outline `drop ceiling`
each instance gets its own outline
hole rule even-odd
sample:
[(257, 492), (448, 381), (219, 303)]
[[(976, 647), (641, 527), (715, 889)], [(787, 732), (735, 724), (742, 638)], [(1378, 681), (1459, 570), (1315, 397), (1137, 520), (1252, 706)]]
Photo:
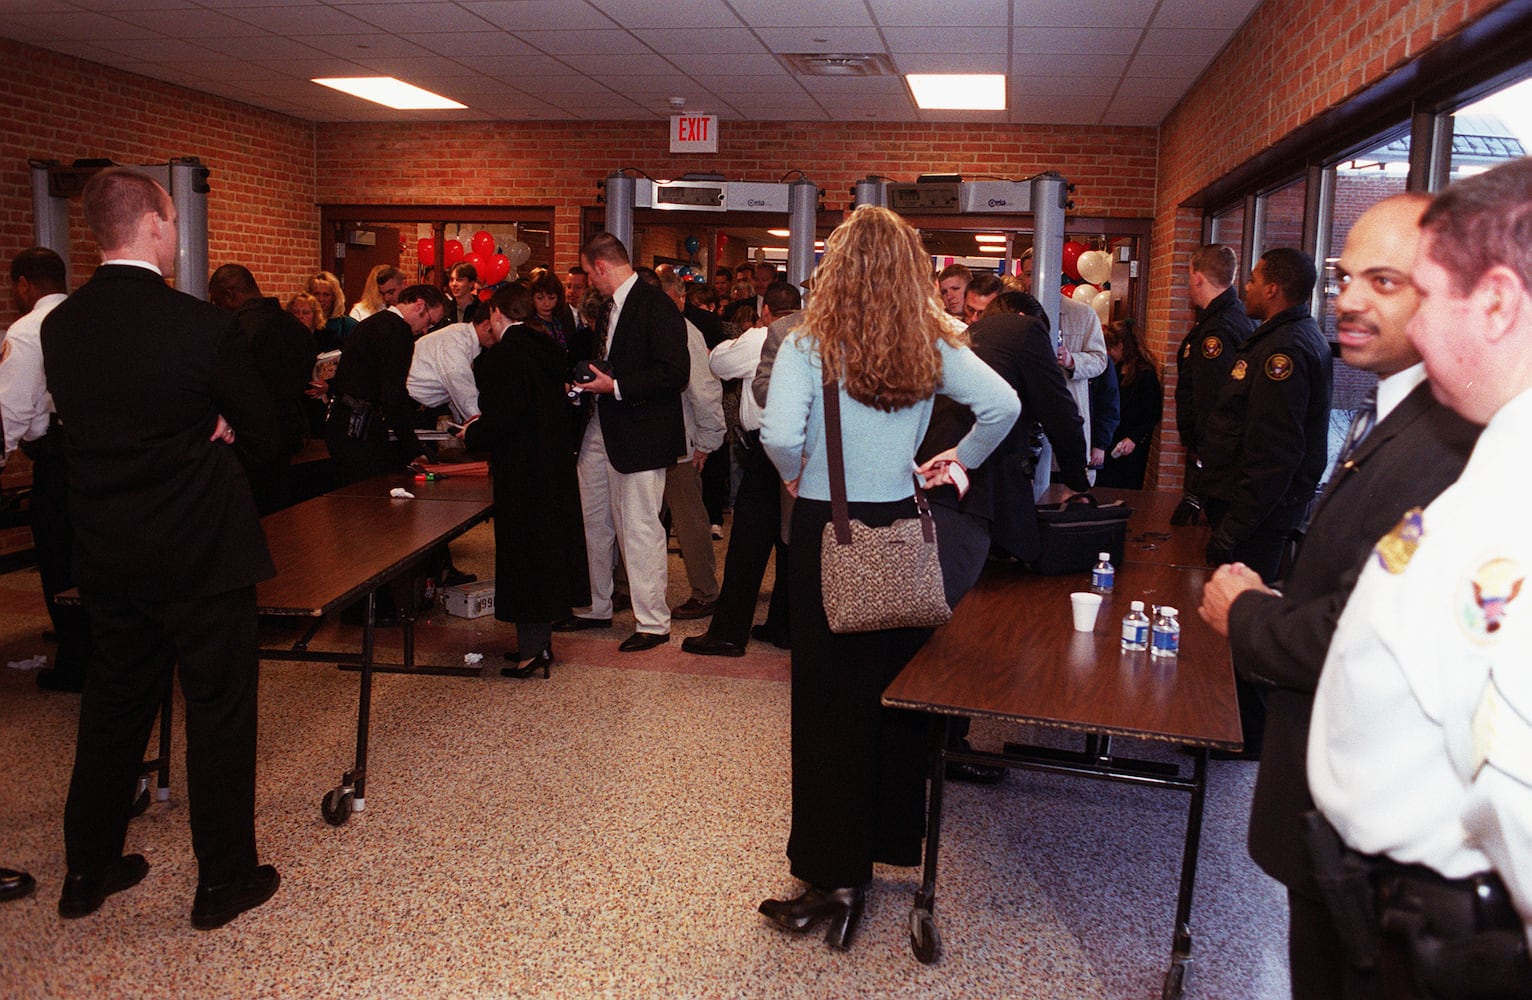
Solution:
[[(672, 98), (683, 99), (688, 113), (715, 113), (725, 120), (949, 121), (1119, 125), (1157, 125), (1242, 23), (1260, 0), (534, 0), (0, 0), (0, 36), (311, 121), (653, 120), (674, 114)], [(915, 107), (901, 74), (913, 72), (1002, 73), (1008, 77), (1007, 110), (993, 112), (923, 111)], [(467, 110), (399, 113), (311, 84), (315, 76), (391, 75), (462, 102)], [(790, 55), (882, 55), (897, 75), (811, 76), (793, 70)]]

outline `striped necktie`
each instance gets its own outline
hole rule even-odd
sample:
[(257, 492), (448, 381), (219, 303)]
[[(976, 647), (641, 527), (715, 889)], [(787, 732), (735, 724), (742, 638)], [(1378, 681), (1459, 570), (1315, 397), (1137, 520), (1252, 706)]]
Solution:
[(1344, 465), (1350, 460), (1357, 449), (1376, 424), (1377, 387), (1373, 386), (1367, 393), (1360, 408), (1354, 414), (1338, 459), (1339, 465)]

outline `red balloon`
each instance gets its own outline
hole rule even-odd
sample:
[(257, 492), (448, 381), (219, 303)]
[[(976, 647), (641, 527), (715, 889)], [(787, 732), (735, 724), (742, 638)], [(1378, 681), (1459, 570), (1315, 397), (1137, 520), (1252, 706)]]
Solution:
[(503, 254), (493, 254), (489, 259), (486, 265), (487, 273), (484, 278), (492, 285), (502, 281), (508, 276), (511, 265), (507, 256)]
[(468, 264), (473, 266), (480, 280), (483, 279), (486, 271), (487, 261), (483, 256), (475, 252), (467, 253), (461, 260), (460, 263)]
[(1060, 293), (1063, 298), (1072, 298), (1075, 285), (1069, 284), (1063, 284), (1060, 289)]
[(473, 252), (477, 253), (482, 259), (487, 259), (493, 255), (495, 248), (495, 239), (491, 233), (482, 230), (475, 233), (472, 238), (471, 245)]
[(417, 258), (421, 264), (429, 264), (434, 263), (435, 257), (435, 242), (433, 237), (425, 237), (418, 240), (417, 245)]
[(1062, 270), (1065, 277), (1072, 281), (1080, 282), (1081, 278), (1078, 268), (1078, 260), (1081, 254), (1087, 251), (1088, 247), (1081, 243), (1071, 240), (1064, 244), (1062, 254)]
[(492, 298), (494, 294), (494, 289), (490, 288), (484, 288), (479, 290), (477, 294), (480, 301), (483, 302), (489, 302)]
[(449, 267), (463, 259), (465, 255), (465, 251), (463, 245), (459, 240), (448, 240), (444, 247), (445, 255), (445, 264)]

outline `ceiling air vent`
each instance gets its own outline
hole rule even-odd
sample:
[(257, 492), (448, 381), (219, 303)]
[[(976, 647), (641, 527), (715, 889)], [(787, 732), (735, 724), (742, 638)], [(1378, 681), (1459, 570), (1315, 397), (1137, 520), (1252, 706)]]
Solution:
[(791, 72), (799, 75), (829, 77), (867, 77), (896, 75), (894, 66), (886, 54), (862, 54), (784, 53), (778, 57)]

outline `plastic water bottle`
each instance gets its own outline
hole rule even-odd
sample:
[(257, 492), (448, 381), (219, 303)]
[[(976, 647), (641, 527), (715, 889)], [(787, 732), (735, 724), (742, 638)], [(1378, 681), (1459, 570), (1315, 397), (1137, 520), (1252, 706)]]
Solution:
[(1092, 569), (1091, 586), (1091, 592), (1098, 594), (1110, 594), (1113, 590), (1115, 571), (1107, 552), (1099, 552), (1098, 561)]
[(1125, 651), (1142, 651), (1147, 649), (1149, 644), (1150, 621), (1144, 609), (1144, 601), (1133, 600), (1130, 605), (1130, 612), (1122, 619), (1121, 648)]
[(1158, 606), (1152, 628), (1150, 653), (1156, 657), (1173, 657), (1178, 656), (1180, 629), (1177, 609), (1171, 606)]

